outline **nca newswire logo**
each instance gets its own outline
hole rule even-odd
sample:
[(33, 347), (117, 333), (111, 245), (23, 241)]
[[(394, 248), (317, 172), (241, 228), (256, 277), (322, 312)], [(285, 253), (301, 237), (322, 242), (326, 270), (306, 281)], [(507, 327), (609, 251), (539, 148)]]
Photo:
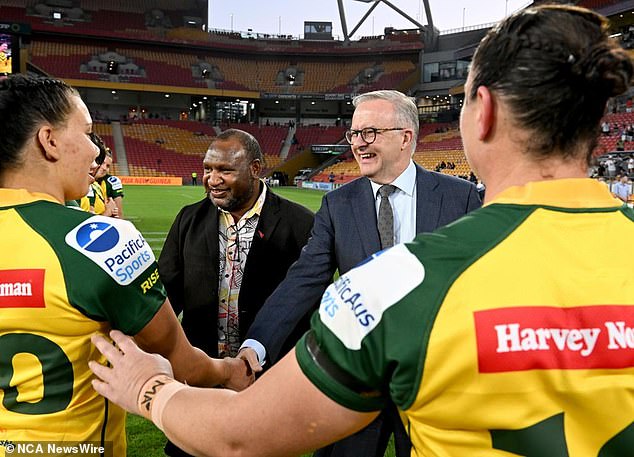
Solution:
[(68, 245), (80, 252), (98, 265), (118, 283), (122, 285), (127, 285), (133, 282), (155, 260), (155, 256), (143, 236), (128, 222), (102, 216), (93, 216), (76, 227), (66, 235), (65, 240)]

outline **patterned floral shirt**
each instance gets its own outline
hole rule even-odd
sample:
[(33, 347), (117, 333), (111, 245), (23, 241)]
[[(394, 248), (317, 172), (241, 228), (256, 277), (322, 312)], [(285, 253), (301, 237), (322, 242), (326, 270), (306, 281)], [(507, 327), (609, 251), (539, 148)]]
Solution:
[(218, 351), (219, 357), (236, 356), (240, 346), (238, 299), (247, 258), (256, 230), (260, 214), (266, 197), (267, 187), (262, 182), (262, 191), (253, 207), (242, 216), (239, 221), (235, 222), (231, 214), (221, 209), (219, 224), (219, 252), (226, 255), (220, 256), (219, 275), (219, 303), (218, 326)]

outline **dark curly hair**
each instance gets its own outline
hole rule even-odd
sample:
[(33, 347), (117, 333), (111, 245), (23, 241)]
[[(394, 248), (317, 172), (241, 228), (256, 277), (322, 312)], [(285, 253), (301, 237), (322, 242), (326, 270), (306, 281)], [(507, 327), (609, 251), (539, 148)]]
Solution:
[(258, 160), (264, 164), (264, 158), (259, 144), (255, 137), (249, 133), (242, 130), (234, 129), (227, 129), (220, 134), (213, 138), (209, 147), (210, 149), (216, 141), (222, 141), (234, 138), (238, 140), (243, 147), (250, 162), (254, 160)]

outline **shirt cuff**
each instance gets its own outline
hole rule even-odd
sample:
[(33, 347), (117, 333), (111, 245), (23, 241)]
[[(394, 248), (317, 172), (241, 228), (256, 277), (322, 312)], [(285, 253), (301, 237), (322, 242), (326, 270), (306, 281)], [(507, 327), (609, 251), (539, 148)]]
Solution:
[(239, 348), (241, 349), (246, 348), (250, 348), (255, 351), (258, 358), (258, 362), (259, 362), (261, 366), (264, 366), (266, 362), (265, 357), (266, 359), (266, 351), (264, 346), (258, 341), (254, 339), (246, 339)]

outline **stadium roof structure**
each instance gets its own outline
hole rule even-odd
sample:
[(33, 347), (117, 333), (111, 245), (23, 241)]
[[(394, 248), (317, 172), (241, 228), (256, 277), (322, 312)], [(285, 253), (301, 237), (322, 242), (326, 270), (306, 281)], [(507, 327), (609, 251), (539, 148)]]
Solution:
[[(378, 5), (383, 4), (387, 6), (415, 25), (418, 29), (422, 29), (425, 27), (387, 0), (354, 0), (363, 3), (372, 3), (372, 5), (353, 29), (349, 33), (345, 15), (343, 0), (337, 0), (338, 6), (342, 29), (344, 36), (344, 41), (350, 41), (350, 38), (366, 20), (372, 12)], [(423, 0), (427, 21), (429, 26), (433, 31), (433, 21), (430, 7), (429, 0)]]

